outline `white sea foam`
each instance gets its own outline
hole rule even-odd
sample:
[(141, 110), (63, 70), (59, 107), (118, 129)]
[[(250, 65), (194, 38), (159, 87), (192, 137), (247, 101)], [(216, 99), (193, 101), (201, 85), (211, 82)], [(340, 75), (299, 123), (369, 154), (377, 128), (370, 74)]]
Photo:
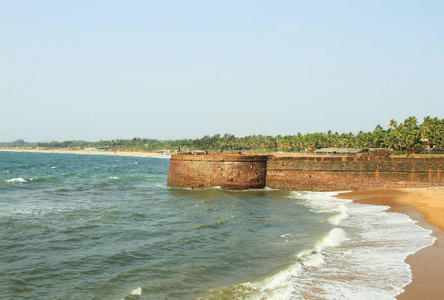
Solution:
[(146, 157), (160, 159), (169, 159), (172, 157), (169, 155), (164, 155), (160, 156), (139, 156), (142, 157)]
[(342, 242), (346, 240), (346, 235), (344, 230), (340, 228), (334, 228), (320, 241), (316, 244), (315, 249), (317, 251), (322, 251), (329, 247), (336, 247), (342, 244)]
[(6, 181), (6, 182), (11, 183), (27, 183), (27, 181), (22, 178), (18, 177), (20, 178), (14, 178), (7, 180)]
[(272, 276), (256, 282), (252, 283), (249, 282), (242, 285), (249, 290), (249, 294), (247, 299), (257, 300), (262, 299), (269, 299), (278, 300), (289, 299), (294, 290), (291, 284), (290, 279), (294, 276), (293, 271), (294, 267), (293, 266)]
[(155, 183), (154, 186), (155, 188), (160, 189), (167, 189), (168, 187), (165, 182), (161, 183)]
[[(243, 284), (250, 292), (249, 299), (289, 299), (295, 296), (297, 289), (293, 282), (293, 278), (301, 278), (312, 269), (318, 268), (324, 264), (325, 260), (325, 256), (330, 249), (341, 245), (341, 243), (347, 240), (345, 231), (341, 228), (333, 228), (310, 249), (303, 250), (296, 254), (294, 260), (294, 264), (288, 268), (274, 275), (259, 281), (251, 283), (251, 282)], [(335, 213), (346, 216), (345, 212), (346, 208), (340, 205), (334, 205), (322, 206), (321, 201), (313, 205), (319, 211)], [(320, 197), (324, 199), (329, 199), (336, 193), (317, 193), (317, 195), (311, 194), (309, 198), (316, 199)], [(284, 234), (279, 237), (288, 239), (292, 234)], [(300, 198), (301, 194), (295, 193)]]
[(290, 299), (299, 299), (309, 295), (322, 299), (394, 299), (411, 280), (411, 272), (409, 267), (404, 261), (406, 257), (424, 247), (433, 244), (435, 238), (430, 236), (431, 231), (419, 227), (407, 216), (402, 214), (385, 212), (389, 207), (358, 204), (351, 201), (334, 198), (332, 193), (307, 193), (294, 196), (301, 197), (304, 204), (323, 212), (335, 212), (340, 215), (332, 224), (336, 226), (327, 236), (316, 245), (314, 252), (303, 254), (299, 261), (305, 268), (300, 276), (295, 276), (291, 278), (292, 285), (295, 291)]
[[(251, 189), (235, 190), (230, 190), (230, 192), (235, 192), (239, 193), (246, 192), (257, 192), (272, 191), (276, 189), (267, 188), (269, 187), (265, 187), (263, 188)], [(277, 189), (276, 190), (277, 192)]]
[(334, 214), (327, 220), (333, 225), (338, 225), (340, 222), (348, 217), (347, 212), (346, 203), (353, 202), (350, 200), (341, 200), (337, 201), (337, 199), (332, 197), (338, 194), (334, 192), (292, 192), (292, 198), (296, 198), (300, 199), (300, 203), (305, 205), (311, 208), (314, 212), (325, 213), (330, 213)]
[(63, 213), (74, 210), (71, 208), (57, 208), (53, 207), (45, 208), (22, 207), (21, 207), (16, 207), (18, 208), (11, 209), (9, 212), (10, 215), (19, 216), (33, 215), (36, 216), (42, 216), (53, 213), (56, 213), (63, 212)]
[(141, 287), (137, 287), (137, 288), (131, 291), (130, 294), (133, 295), (140, 295), (138, 296), (142, 295), (142, 289)]
[(332, 213), (333, 217), (327, 219), (334, 227), (310, 249), (303, 250), (295, 255), (294, 264), (288, 268), (268, 278), (257, 282), (243, 284), (251, 293), (249, 299), (393, 299), (403, 291), (403, 287), (409, 283), (412, 279), (410, 268), (404, 261), (407, 256), (433, 243), (435, 238), (430, 236), (431, 231), (419, 227), (406, 215), (386, 212), (388, 207), (359, 204), (333, 197), (337, 193), (293, 193), (292, 197), (297, 198), (298, 203), (302, 203), (317, 212)]
[(292, 234), (284, 234), (280, 236), (281, 238), (285, 239), (286, 242), (290, 241), (290, 236), (291, 238)]
[(204, 188), (205, 189), (220, 189), (218, 190), (222, 189), (221, 186), (212, 186), (214, 187)]

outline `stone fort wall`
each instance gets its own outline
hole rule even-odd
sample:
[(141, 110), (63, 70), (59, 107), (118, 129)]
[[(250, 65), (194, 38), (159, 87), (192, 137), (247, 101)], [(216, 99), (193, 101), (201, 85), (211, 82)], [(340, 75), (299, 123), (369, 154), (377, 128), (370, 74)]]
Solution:
[(183, 188), (207, 188), (217, 186), (227, 189), (258, 189), (266, 187), (283, 190), (328, 191), (362, 190), (372, 188), (390, 188), (413, 187), (440, 186), (444, 185), (444, 177), (441, 173), (444, 166), (444, 158), (435, 157), (421, 158), (395, 158), (380, 156), (362, 155), (358, 157), (354, 156), (311, 156), (277, 157), (270, 155), (249, 155), (245, 156), (233, 155), (211, 154), (213, 155), (175, 155), (171, 157), (168, 179), (168, 186)]
[(268, 156), (258, 155), (251, 155), (245, 156), (225, 154), (210, 154), (206, 155), (171, 155), (167, 185), (172, 187), (187, 188), (199, 188), (220, 187), (226, 189), (242, 190), (243, 189), (263, 189), (266, 185), (266, 180)]

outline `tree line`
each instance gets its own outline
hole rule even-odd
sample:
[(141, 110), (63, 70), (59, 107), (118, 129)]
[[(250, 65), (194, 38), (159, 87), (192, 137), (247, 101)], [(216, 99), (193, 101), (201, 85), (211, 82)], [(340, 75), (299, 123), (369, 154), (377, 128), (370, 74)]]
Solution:
[(85, 141), (58, 141), (31, 143), (20, 140), (8, 143), (0, 143), (0, 147), (29, 147), (34, 148), (38, 147), (52, 149), (59, 148), (103, 148), (109, 151), (156, 151), (165, 150), (174, 151), (179, 149), (218, 151), (222, 148), (226, 150), (277, 151), (302, 152), (325, 148), (388, 148), (404, 153), (417, 153), (425, 150), (430, 151), (442, 151), (444, 147), (444, 119), (428, 116), (423, 119), (422, 123), (418, 123), (417, 118), (412, 116), (399, 123), (392, 118), (385, 130), (380, 124), (371, 132), (360, 131), (356, 134), (350, 133), (341, 133), (329, 131), (322, 133), (312, 133), (281, 136), (253, 135), (242, 137), (237, 137), (231, 134), (216, 134), (212, 136), (206, 135), (199, 139), (158, 140), (156, 139), (134, 138), (130, 140), (120, 139), (91, 142)]

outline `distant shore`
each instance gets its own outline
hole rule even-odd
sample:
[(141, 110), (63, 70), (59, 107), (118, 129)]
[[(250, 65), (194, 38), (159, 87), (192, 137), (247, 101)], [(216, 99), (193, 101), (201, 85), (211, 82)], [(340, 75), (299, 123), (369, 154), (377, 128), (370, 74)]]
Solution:
[(377, 205), (391, 206), (389, 211), (407, 214), (422, 227), (433, 231), (432, 235), (436, 238), (435, 243), (428, 247), (422, 249), (416, 253), (407, 257), (406, 262), (411, 266), (413, 277), (413, 281), (404, 288), (405, 292), (397, 296), (397, 300), (430, 299), (443, 299), (444, 291), (444, 286), (441, 281), (444, 277), (444, 187), (428, 188), (408, 188), (391, 190), (389, 189), (381, 189), (341, 193), (339, 197), (352, 200), (358, 203)]
[(87, 150), (76, 150), (54, 149), (50, 149), (46, 150), (42, 149), (25, 149), (17, 148), (19, 149), (0, 148), (0, 151), (23, 152), (47, 153), (63, 153), (80, 154), (103, 155), (107, 155), (130, 156), (136, 156), (159, 157), (164, 157), (168, 158), (172, 155), (168, 154), (164, 154), (155, 152), (127, 151), (109, 151)]

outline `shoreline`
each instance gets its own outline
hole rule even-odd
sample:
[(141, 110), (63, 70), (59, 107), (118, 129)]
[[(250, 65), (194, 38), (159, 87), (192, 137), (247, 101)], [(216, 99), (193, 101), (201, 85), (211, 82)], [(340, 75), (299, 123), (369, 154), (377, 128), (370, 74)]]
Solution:
[(416, 221), (419, 226), (432, 231), (431, 235), (436, 238), (434, 244), (421, 249), (415, 253), (408, 256), (405, 261), (410, 267), (412, 271), (412, 282), (403, 287), (404, 292), (395, 297), (399, 300), (428, 299), (441, 299), (444, 294), (444, 285), (441, 284), (444, 276), (444, 188), (403, 188), (401, 189), (388, 189), (357, 191), (346, 193), (340, 193), (338, 197), (351, 200), (357, 203), (388, 206), (391, 207), (386, 211), (400, 213), (408, 215), (412, 219)]
[(0, 148), (0, 151), (9, 152), (21, 152), (44, 153), (55, 153), (74, 154), (78, 154), (101, 155), (105, 155), (128, 156), (135, 156), (158, 157), (169, 158), (172, 156), (169, 154), (164, 154), (153, 152), (149, 152), (127, 151), (108, 151), (86, 150), (61, 150), (63, 149), (57, 150), (53, 149), (49, 150), (33, 149), (12, 149)]

